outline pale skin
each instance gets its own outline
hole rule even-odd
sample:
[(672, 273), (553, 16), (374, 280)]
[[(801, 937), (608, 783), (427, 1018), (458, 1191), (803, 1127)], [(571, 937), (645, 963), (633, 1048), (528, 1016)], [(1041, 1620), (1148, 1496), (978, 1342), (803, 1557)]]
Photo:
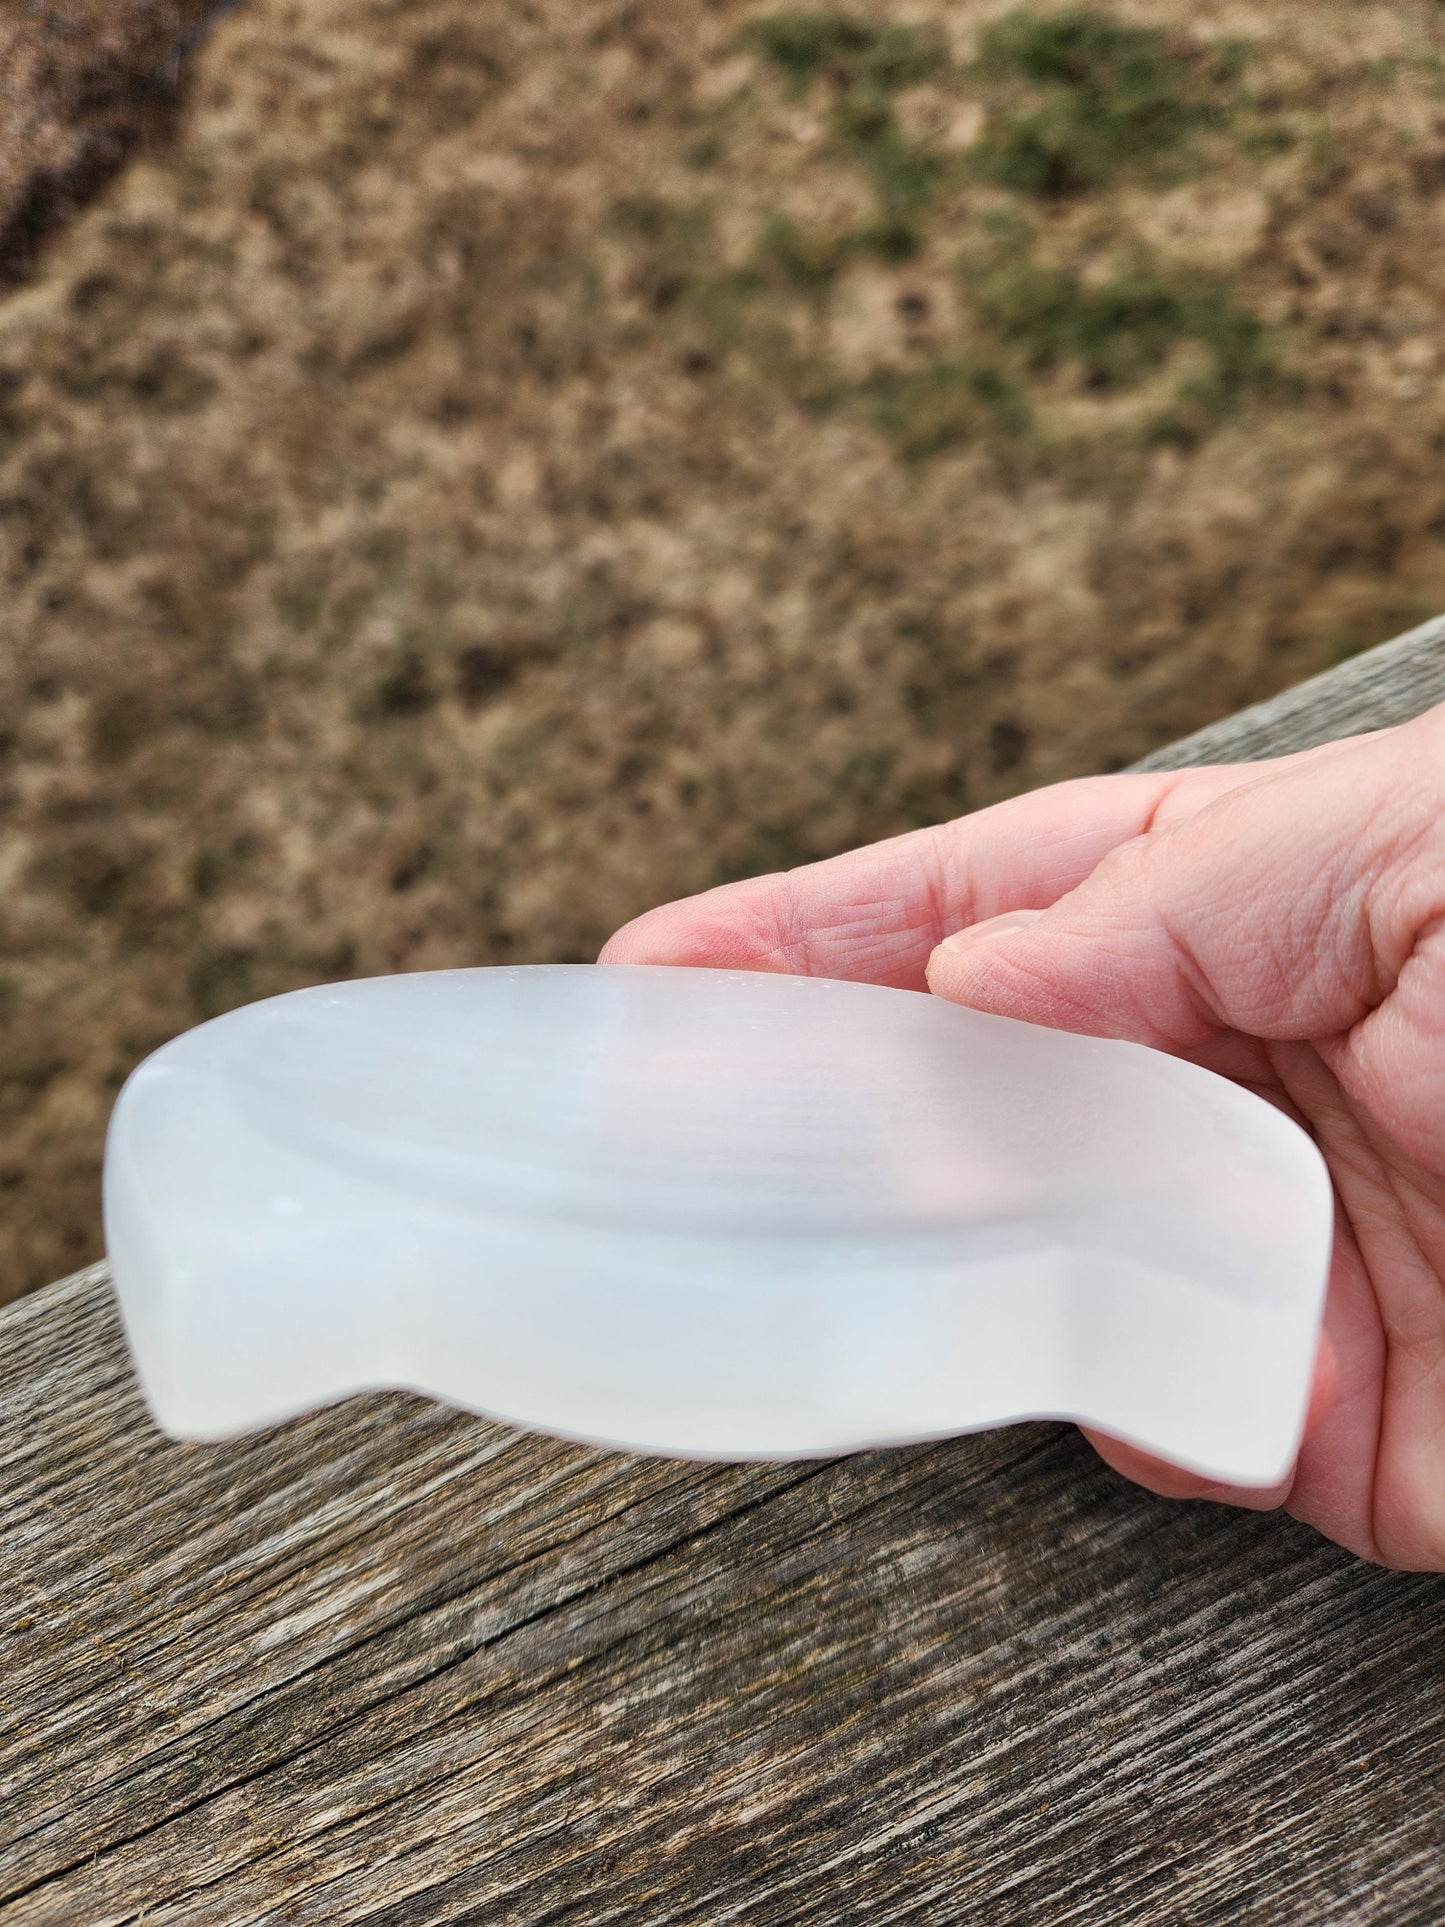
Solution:
[(741, 882), (648, 912), (612, 937), (600, 960), (804, 973), (912, 988), (970, 1006), (1063, 1029), (1134, 1040), (1187, 1058), (1261, 1092), (1308, 1128), (1325, 1156), (1336, 1190), (1336, 1241), (1305, 1441), (1289, 1479), (1269, 1492), (1215, 1486), (1098, 1434), (1091, 1441), (1110, 1464), (1155, 1492), (1287, 1510), (1360, 1555), (1402, 1568), (1445, 1571), (1445, 705), (1408, 725), (1271, 762), (1069, 782), (811, 866)]

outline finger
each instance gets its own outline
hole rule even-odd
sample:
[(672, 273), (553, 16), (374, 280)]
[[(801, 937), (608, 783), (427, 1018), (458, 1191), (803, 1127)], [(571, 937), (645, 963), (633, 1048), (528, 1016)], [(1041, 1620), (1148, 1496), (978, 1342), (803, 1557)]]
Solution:
[(1420, 927), (1410, 951), (1397, 973), (1389, 997), (1352, 1031), (1328, 1043), (1323, 1051), (1332, 1070), (1410, 1157), (1427, 1171), (1445, 1170), (1445, 1054), (1438, 1046), (1445, 995), (1445, 785), (1432, 813), (1438, 851), (1418, 864), (1417, 875), (1430, 892), (1415, 915)]
[(1047, 906), (1072, 888), (1116, 845), (1194, 814), (1229, 789), (1255, 781), (1263, 768), (1281, 770), (1339, 755), (1349, 742), (1312, 749), (1268, 764), (1212, 765), (1183, 771), (1088, 778), (1053, 785), (934, 828), (912, 832), (820, 863), (735, 883), (652, 910), (620, 929), (603, 948), (599, 962), (707, 966), (838, 977), (922, 989), (929, 952), (948, 933), (1006, 909)]
[(1185, 1500), (1208, 1500), (1256, 1510), (1275, 1510), (1285, 1503), (1290, 1489), (1290, 1478), (1270, 1488), (1239, 1487), (1210, 1480), (1161, 1460), (1132, 1446), (1086, 1427), (1079, 1428), (1105, 1464), (1132, 1482), (1161, 1497)]
[[(1179, 1499), (1209, 1500), (1257, 1510), (1274, 1510), (1289, 1501), (1294, 1483), (1294, 1471), (1272, 1487), (1246, 1487), (1215, 1481), (1173, 1465), (1122, 1441), (1083, 1425), (1079, 1428), (1106, 1464), (1135, 1483), (1160, 1496)], [(1303, 1437), (1306, 1441), (1325, 1422), (1339, 1396), (1340, 1372), (1334, 1345), (1327, 1333), (1322, 1333), (1317, 1352)]]
[(1409, 858), (1409, 814), (1399, 804), (1401, 744), (1376, 737), (1331, 755), (1281, 763), (1210, 798), (1204, 807), (1111, 849), (1083, 881), (1024, 928), (1003, 920), (960, 931), (933, 955), (927, 972), (931, 989), (950, 1000), (1052, 1026), (1194, 1053), (1224, 1030), (1275, 1041), (1335, 1037), (1361, 1022), (1389, 993), (1388, 973), (1409, 950), (1409, 932), (1391, 920), (1393, 900), (1385, 886), (1393, 868)]
[(1392, 1532), (1393, 1521), (1382, 1513), (1380, 1498), (1390, 1488), (1381, 1463), (1387, 1352), (1378, 1301), (1349, 1222), (1348, 1208), (1337, 1214), (1336, 1240), (1324, 1315), (1324, 1332), (1335, 1361), (1335, 1393), (1321, 1412), (1312, 1408), (1287, 1505), (1290, 1513), (1363, 1558), (1412, 1564), (1407, 1554), (1414, 1550)]
[(602, 963), (693, 965), (845, 978), (922, 989), (928, 955), (946, 934), (1003, 909), (1046, 906), (1074, 887), (1111, 849), (1176, 811), (1190, 809), (1255, 772), (1240, 768), (1082, 779), (1033, 792), (939, 827), (910, 833), (816, 864), (735, 883), (648, 912), (616, 933), (600, 953)]

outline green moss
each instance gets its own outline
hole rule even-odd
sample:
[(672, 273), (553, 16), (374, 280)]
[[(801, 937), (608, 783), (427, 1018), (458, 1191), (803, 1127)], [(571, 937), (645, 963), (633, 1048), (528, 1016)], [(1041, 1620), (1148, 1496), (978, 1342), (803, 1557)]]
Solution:
[(877, 217), (851, 237), (857, 246), (894, 261), (910, 258), (922, 244), (920, 224), (941, 173), (940, 158), (905, 137), (893, 109), (891, 96), (901, 88), (927, 79), (947, 69), (947, 54), (942, 42), (903, 25), (877, 26), (850, 16), (820, 12), (780, 14), (756, 23), (753, 40), (799, 90), (825, 77), (835, 91), (830, 124), (835, 142), (870, 171), (877, 202)]
[(1160, 30), (1128, 24), (1101, 10), (1079, 7), (1051, 15), (1018, 10), (994, 24), (983, 36), (976, 73), (998, 91), (976, 159), (985, 176), (1014, 191), (1040, 197), (1070, 196), (1101, 186), (1127, 167), (1153, 161), (1184, 143), (1203, 123), (1217, 116), (1244, 56), (1239, 43), (1231, 43), (1224, 56), (1177, 48)]
[(869, 48), (874, 31), (863, 23), (838, 14), (822, 12), (789, 12), (763, 18), (752, 25), (752, 38), (765, 57), (800, 87), (806, 86), (827, 69), (843, 61), (856, 60)]
[(611, 208), (611, 222), (619, 231), (651, 247), (677, 252), (695, 251), (707, 238), (709, 222), (706, 210), (695, 205), (681, 204), (653, 194), (620, 197)]
[(816, 294), (826, 289), (836, 277), (847, 250), (847, 239), (802, 228), (788, 216), (778, 213), (768, 219), (759, 237), (757, 251), (759, 264), (776, 268), (791, 285), (805, 292)]
[(921, 460), (986, 434), (1019, 434), (1029, 427), (1029, 406), (1023, 391), (994, 367), (940, 359), (917, 370), (889, 371), (874, 377), (863, 389), (872, 404), (875, 420), (906, 459)]
[(1211, 370), (1200, 386), (1209, 390), (1218, 413), (1269, 372), (1264, 327), (1259, 318), (1237, 302), (1226, 280), (1194, 270), (1165, 271), (1143, 256), (1109, 278), (1091, 286), (1075, 274), (1047, 268), (1027, 259), (1011, 260), (984, 277), (977, 291), (980, 314), (999, 340), (1039, 372), (1069, 361), (1077, 365), (1088, 385), (1101, 390), (1125, 388), (1161, 368), (1177, 345), (1191, 341), (1206, 350)]
[(1018, 8), (985, 30), (980, 46), (981, 70), (1087, 91), (1106, 101), (1145, 99), (1150, 101), (1172, 93), (1182, 76), (1160, 30), (1129, 24), (1102, 10), (1085, 7), (1047, 14)]
[(758, 299), (766, 292), (767, 282), (758, 266), (710, 274), (691, 275), (678, 305), (680, 321), (689, 329), (699, 331), (709, 345), (723, 351), (746, 344), (756, 329)]
[(1240, 142), (1241, 150), (1251, 157), (1266, 160), (1288, 153), (1298, 146), (1301, 137), (1298, 129), (1282, 122), (1266, 122), (1246, 132)]
[(885, 99), (852, 92), (840, 102), (833, 118), (836, 136), (869, 167), (878, 204), (878, 229), (914, 231), (915, 223), (927, 209), (942, 171), (940, 158), (906, 139)]
[[(914, 34), (834, 12), (772, 15), (751, 29), (752, 42), (796, 88), (826, 87), (832, 152), (867, 170), (874, 191), (874, 217), (844, 231), (809, 226), (778, 210), (764, 220), (747, 263), (721, 272), (714, 266), (706, 211), (643, 195), (614, 203), (611, 221), (636, 250), (631, 283), (685, 332), (685, 365), (706, 369), (726, 355), (802, 411), (866, 410), (906, 460), (922, 460), (963, 443), (986, 442), (1002, 461), (1026, 458), (1032, 442), (1029, 379), (1067, 363), (1096, 391), (1127, 388), (1168, 365), (1176, 346), (1189, 343), (1188, 380), (1145, 436), (1198, 438), (1268, 371), (1264, 328), (1223, 280), (1188, 269), (1164, 269), (1142, 253), (1099, 283), (1035, 260), (1035, 233), (1016, 202), (984, 213), (968, 282), (973, 316), (964, 332), (925, 366), (884, 371), (859, 382), (812, 348), (794, 301), (800, 294), (820, 313), (850, 258), (864, 252), (896, 264), (922, 249), (930, 207), (951, 162), (905, 135), (892, 100), (897, 87), (947, 68), (942, 48)], [(1021, 154), (1022, 130), (1059, 129), (1066, 144), (1024, 178), (1034, 193), (1101, 178), (1130, 156), (1161, 152), (1209, 113), (1210, 90), (1234, 65), (1092, 8), (1044, 16), (1015, 11), (985, 33), (978, 69), (996, 90), (988, 140)], [(425, 681), (406, 663), (373, 703), (377, 714), (405, 714), (426, 704)]]
[(938, 39), (901, 24), (873, 24), (849, 15), (823, 11), (801, 11), (776, 14), (755, 22), (750, 35), (761, 52), (800, 90), (825, 74), (844, 87), (863, 85), (887, 93), (928, 80), (946, 64), (946, 52)]
[(716, 165), (724, 156), (726, 149), (725, 143), (720, 135), (712, 134), (699, 139), (686, 153), (685, 159), (688, 166), (700, 170), (706, 170)]
[(782, 374), (794, 403), (805, 412), (816, 417), (831, 414), (850, 404), (854, 397), (854, 390), (840, 369), (825, 356), (799, 355), (795, 351), (789, 353)]
[(919, 226), (903, 217), (884, 217), (859, 229), (853, 237), (854, 246), (891, 264), (900, 264), (916, 257), (923, 244), (923, 235)]

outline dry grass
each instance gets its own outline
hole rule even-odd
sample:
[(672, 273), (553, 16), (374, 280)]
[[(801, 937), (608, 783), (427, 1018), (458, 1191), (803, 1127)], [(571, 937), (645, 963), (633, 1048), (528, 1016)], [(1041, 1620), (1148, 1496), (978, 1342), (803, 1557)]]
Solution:
[(45, 240), (87, 204), (144, 143), (162, 141), (173, 131), (187, 60), (202, 40), (208, 23), (236, 2), (226, 0), (19, 0), (0, 13), (0, 288), (10, 287), (35, 269)]
[(981, 2), (818, 16), (695, 0), (650, 9), (592, 0), (481, 10), (473, 0), (255, 0), (216, 30), (175, 141), (136, 160), (0, 308), (0, 876), (0, 1296), (56, 1275), (97, 1250), (95, 1171), (108, 1102), (137, 1057), (183, 1026), (247, 998), (336, 974), (588, 955), (615, 922), (656, 899), (942, 817), (1063, 774), (1108, 767), (1445, 605), (1445, 16), (1433, 0), (1128, 5), (1065, 38)]

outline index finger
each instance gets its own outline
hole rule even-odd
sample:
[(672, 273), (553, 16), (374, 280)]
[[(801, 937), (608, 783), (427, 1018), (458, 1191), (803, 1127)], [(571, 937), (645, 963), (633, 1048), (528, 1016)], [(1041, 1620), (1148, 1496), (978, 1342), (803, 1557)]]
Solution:
[(944, 936), (1004, 910), (1046, 908), (1084, 879), (1114, 846), (1148, 830), (1172, 797), (1196, 807), (1208, 796), (1259, 773), (1256, 765), (1084, 778), (1035, 791), (936, 827), (915, 831), (811, 865), (737, 882), (649, 911), (614, 934), (598, 958), (604, 964), (668, 964), (825, 976), (923, 990), (927, 958)]

